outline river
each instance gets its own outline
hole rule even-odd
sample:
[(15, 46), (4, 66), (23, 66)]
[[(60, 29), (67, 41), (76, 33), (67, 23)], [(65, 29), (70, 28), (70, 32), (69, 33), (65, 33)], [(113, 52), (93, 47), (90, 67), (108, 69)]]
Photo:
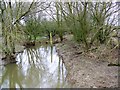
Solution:
[(23, 52), (18, 54), (16, 60), (19, 61), (15, 64), (9, 64), (5, 66), (0, 66), (0, 88), (65, 88), (70, 87), (66, 80), (67, 71), (64, 65), (64, 64), (57, 54), (55, 46), (51, 47), (52, 46), (39, 46), (41, 47), (37, 47), (25, 49), (24, 50)]

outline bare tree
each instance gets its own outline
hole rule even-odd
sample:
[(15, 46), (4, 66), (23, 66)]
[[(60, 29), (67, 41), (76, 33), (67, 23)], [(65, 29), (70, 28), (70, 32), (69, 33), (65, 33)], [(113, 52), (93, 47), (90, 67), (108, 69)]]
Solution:
[(1, 1), (0, 2), (1, 15), (2, 21), (1, 19), (2, 27), (2, 31), (3, 43), (4, 49), (3, 47), (3, 52), (5, 55), (5, 56), (8, 60), (12, 60), (11, 57), (14, 58), (16, 57), (14, 57), (15, 55), (15, 35), (14, 35), (16, 31), (15, 27), (17, 27), (15, 26), (21, 22), (19, 21), (23, 19), (27, 16), (31, 14), (37, 13), (42, 11), (49, 7), (49, 4), (48, 6), (46, 5), (47, 6), (43, 5), (46, 3), (42, 2), (34, 2), (34, 0), (31, 2), (11, 2), (11, 0), (7, 1), (3, 0)]

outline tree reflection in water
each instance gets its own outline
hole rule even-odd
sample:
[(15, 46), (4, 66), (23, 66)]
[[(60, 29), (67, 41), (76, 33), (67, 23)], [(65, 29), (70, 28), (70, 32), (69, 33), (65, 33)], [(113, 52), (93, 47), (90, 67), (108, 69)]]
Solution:
[(24, 88), (56, 88), (60, 88), (67, 87), (67, 82), (65, 82), (66, 72), (64, 65), (60, 59), (59, 61), (59, 58), (57, 54), (54, 45), (52, 48), (51, 46), (43, 47), (41, 46), (39, 49), (38, 47), (26, 49), (23, 52), (23, 53), (18, 54), (17, 58), (16, 58), (18, 62), (17, 64), (10, 64), (5, 67), (5, 70), (2, 71), (2, 81), (1, 83), (2, 87), (6, 87), (17, 88), (15, 87)]
[(24, 76), (23, 75), (20, 69), (17, 64), (11, 64), (6, 66), (2, 76), (1, 85), (2, 85), (3, 83), (4, 87), (9, 88), (7, 87), (16, 88), (18, 86), (20, 88), (22, 88), (22, 82), (21, 82)]

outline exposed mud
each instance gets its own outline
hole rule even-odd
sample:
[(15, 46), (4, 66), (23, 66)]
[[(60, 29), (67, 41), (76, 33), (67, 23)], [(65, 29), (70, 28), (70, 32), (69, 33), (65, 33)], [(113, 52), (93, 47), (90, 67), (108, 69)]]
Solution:
[(116, 50), (111, 51), (108, 49), (107, 48), (105, 49), (104, 45), (99, 46), (99, 48), (95, 49), (94, 48), (91, 52), (85, 53), (83, 51), (82, 46), (81, 46), (72, 40), (71, 36), (67, 36), (62, 43), (60, 43), (56, 44), (58, 54), (60, 55), (64, 62), (67, 70), (68, 70), (68, 74), (66, 78), (66, 80), (73, 86), (71, 87), (78, 88), (108, 88), (112, 87), (113, 88), (118, 87), (118, 66), (108, 66), (109, 63), (114, 63), (114, 64), (118, 63), (118, 51)]

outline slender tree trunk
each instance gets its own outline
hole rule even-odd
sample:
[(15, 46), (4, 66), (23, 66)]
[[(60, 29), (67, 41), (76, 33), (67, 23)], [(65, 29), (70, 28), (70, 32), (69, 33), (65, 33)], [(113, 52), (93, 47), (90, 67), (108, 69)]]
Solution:
[(15, 46), (12, 35), (13, 35), (13, 29), (14, 31), (13, 24), (13, 16), (12, 12), (13, 14), (11, 2), (9, 2), (10, 12), (11, 16), (10, 17), (11, 22), (10, 29), (10, 36), (9, 41), (10, 39), (10, 44), (11, 54), (10, 52), (11, 56), (13, 54), (14, 56), (15, 52)]
[[(63, 41), (63, 37), (62, 24), (62, 16), (61, 19), (60, 21), (60, 17), (59, 13), (60, 15), (59, 10), (60, 12), (59, 7), (57, 2), (56, 4), (56, 8), (57, 12), (56, 10), (57, 16), (56, 14), (57, 18), (57, 22), (58, 34), (60, 38), (61, 41)], [(62, 15), (62, 13), (60, 14)]]
[[(3, 53), (2, 51), (3, 55), (8, 53), (6, 52), (7, 46), (7, 34), (4, 24), (5, 26), (4, 21), (4, 9), (1, 8), (1, 22), (2, 26), (1, 24), (2, 28), (2, 43), (4, 47), (2, 47), (2, 48)], [(2, 6), (2, 5), (1, 4), (1, 6)]]

